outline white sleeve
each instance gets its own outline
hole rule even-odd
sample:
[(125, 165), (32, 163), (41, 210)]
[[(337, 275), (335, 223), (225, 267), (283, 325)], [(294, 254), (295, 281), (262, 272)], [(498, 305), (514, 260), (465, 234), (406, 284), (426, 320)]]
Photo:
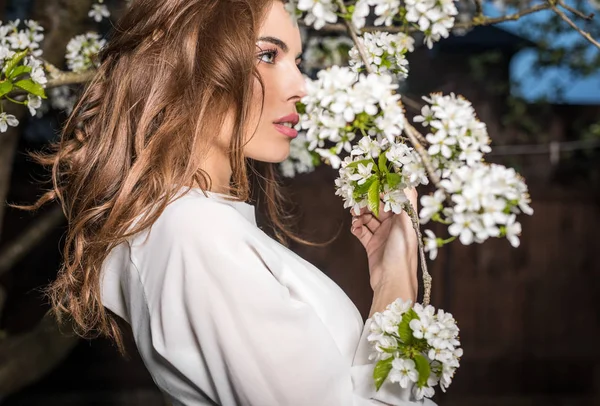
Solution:
[(159, 299), (149, 302), (153, 346), (156, 351), (189, 379), (201, 386), (209, 381), (220, 405), (281, 406), (357, 406), (389, 404), (393, 405), (434, 404), (409, 401), (409, 391), (403, 390), (396, 384), (387, 384), (377, 393), (372, 383), (373, 364), (365, 358), (367, 326), (363, 332), (353, 365), (344, 360), (326, 327), (311, 307), (291, 297), (287, 288), (278, 282), (261, 259), (261, 254), (248, 235), (250, 224), (236, 211), (227, 205), (215, 204), (210, 211), (199, 216), (171, 216), (169, 223), (161, 226), (162, 235), (167, 234), (157, 260), (145, 265), (150, 267), (149, 272), (161, 272), (165, 274)]

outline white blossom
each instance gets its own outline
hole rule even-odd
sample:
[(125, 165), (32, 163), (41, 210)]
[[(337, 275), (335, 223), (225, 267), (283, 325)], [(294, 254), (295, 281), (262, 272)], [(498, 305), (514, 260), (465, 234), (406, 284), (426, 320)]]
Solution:
[(31, 115), (31, 116), (35, 116), (36, 114), (36, 110), (40, 108), (42, 103), (42, 101), (41, 97), (30, 94), (28, 94), (28, 97), (26, 102), (25, 102), (28, 108)]
[(421, 31), (425, 34), (424, 41), (427, 46), (431, 49), (434, 42), (438, 41), (442, 38), (447, 38), (454, 25), (455, 18), (453, 17), (459, 13), (453, 0), (404, 0), (407, 12), (406, 19), (408, 22), (415, 23)]
[[(424, 306), (418, 303), (413, 306), (409, 321), (404, 321), (403, 316), (410, 310), (411, 302), (397, 299), (382, 312), (376, 312), (370, 319), (369, 334), (366, 339), (373, 346), (369, 359), (376, 362), (386, 360), (391, 363), (391, 369), (386, 379), (399, 384), (403, 388), (412, 388), (413, 395), (419, 399), (432, 397), (435, 391), (434, 387), (439, 384), (443, 392), (450, 385), (457, 369), (460, 365), (460, 359), (463, 354), (458, 338), (459, 330), (455, 320), (451, 314), (439, 309), (436, 314), (436, 309), (430, 305)], [(415, 357), (417, 353), (429, 362), (430, 372), (424, 385), (419, 386), (419, 372), (416, 367)], [(407, 326), (401, 327), (401, 323), (408, 323), (412, 340), (405, 342), (398, 336), (398, 332)], [(415, 348), (410, 342), (417, 343)]]
[(66, 58), (69, 69), (75, 72), (82, 72), (92, 68), (98, 64), (94, 62), (94, 58), (106, 43), (106, 40), (100, 38), (100, 34), (93, 32), (88, 32), (88, 33), (77, 36), (70, 40), (67, 46), (67, 51)]
[(108, 18), (110, 17), (110, 13), (106, 5), (102, 4), (104, 0), (98, 0), (98, 3), (96, 3), (92, 5), (92, 9), (88, 12), (88, 16), (93, 19), (97, 22), (101, 22), (103, 18)]
[(429, 252), (429, 256), (431, 260), (435, 260), (437, 256), (438, 252), (438, 244), (437, 239), (435, 235), (432, 231), (427, 229), (428, 230), (424, 230), (425, 235), (428, 236), (423, 238), (424, 242), (424, 250), (425, 252)]
[(367, 75), (357, 74), (349, 69), (335, 66), (330, 69), (319, 71), (316, 80), (307, 79), (307, 95), (301, 100), (305, 107), (305, 112), (301, 118), (301, 129), (306, 130), (309, 150), (324, 149), (325, 141), (335, 143), (334, 151), (338, 154), (343, 150), (348, 151), (352, 145), (348, 142), (355, 137), (357, 132), (367, 133), (365, 128), (369, 127), (369, 134), (374, 132), (391, 140), (402, 131), (403, 119), (403, 112), (399, 102), (400, 96), (392, 92), (397, 88), (389, 75)]
[(314, 150), (317, 153), (324, 159), (326, 163), (332, 167), (333, 169), (337, 169), (339, 168), (341, 164), (341, 160), (337, 153), (336, 152), (331, 150), (332, 149), (324, 149), (318, 148)]
[(9, 125), (14, 127), (18, 126), (19, 122), (14, 115), (5, 113), (6, 112), (2, 112), (1, 114), (0, 112), (0, 132), (3, 133), (7, 131)]
[(45, 72), (43, 68), (42, 63), (39, 59), (32, 57), (25, 57), (24, 65), (32, 68), (30, 75), (31, 79), (36, 83), (41, 85), (45, 85), (48, 80)]
[(381, 152), (381, 147), (380, 143), (370, 137), (364, 136), (359, 142), (352, 147), (351, 155), (363, 155), (368, 156), (373, 158), (377, 158)]
[(436, 168), (443, 170), (452, 166), (453, 162), (460, 161), (465, 162), (470, 166), (482, 161), (483, 155), (491, 150), (489, 146), (490, 141), (485, 124), (479, 121), (470, 102), (460, 96), (456, 96), (452, 93), (443, 97), (440, 93), (435, 93), (423, 98), (430, 105), (426, 105), (421, 109), (421, 114), (414, 117), (415, 122), (420, 123), (431, 131), (424, 136), (430, 144), (428, 153), (435, 158)]
[(507, 219), (506, 230), (506, 236), (512, 246), (516, 248), (520, 245), (520, 241), (519, 236), (522, 230), (520, 222), (515, 221), (517, 216), (513, 214)]
[(418, 381), (418, 375), (415, 363), (412, 359), (397, 358), (392, 361), (392, 368), (387, 378), (392, 382), (397, 382), (403, 388), (408, 388), (410, 384)]
[(370, 0), (369, 4), (374, 7), (374, 14), (379, 17), (375, 19), (374, 24), (376, 26), (384, 25), (387, 26), (391, 26), (394, 18), (399, 12), (401, 4), (399, 0)]
[(290, 153), (287, 159), (280, 164), (280, 168), (283, 176), (289, 177), (293, 177), (297, 174), (312, 172), (314, 169), (313, 157), (307, 147), (308, 142), (307, 142), (305, 134), (300, 133), (297, 137), (292, 140), (290, 144)]
[(441, 211), (443, 207), (443, 204), (446, 198), (445, 192), (441, 189), (437, 189), (433, 195), (424, 195), (420, 198), (421, 208), (419, 215), (422, 224), (426, 224), (433, 216)]
[(397, 214), (401, 213), (403, 211), (404, 205), (408, 202), (408, 198), (402, 189), (403, 188), (391, 189), (386, 185), (386, 187), (383, 195), (384, 209), (385, 212), (391, 211)]
[(64, 110), (66, 114), (70, 114), (74, 107), (75, 103), (77, 99), (77, 95), (73, 92), (72, 92), (68, 86), (60, 86), (49, 89), (49, 97), (52, 108), (59, 110)]
[(291, 5), (287, 10), (294, 9), (305, 12), (304, 23), (308, 26), (312, 26), (317, 30), (321, 29), (326, 23), (333, 23), (337, 22), (337, 17), (336, 13), (338, 9), (337, 5), (334, 0), (296, 0), (289, 2), (295, 5), (293, 9)]
[[(413, 49), (414, 38), (402, 33), (392, 34), (385, 32), (366, 32), (358, 39), (362, 44), (366, 54), (370, 67), (374, 73), (389, 72), (399, 75), (399, 77), (404, 78), (408, 77), (408, 61), (406, 58), (406, 53)], [(349, 51), (350, 61), (350, 65), (352, 69), (358, 72), (364, 65), (361, 57), (356, 46)]]

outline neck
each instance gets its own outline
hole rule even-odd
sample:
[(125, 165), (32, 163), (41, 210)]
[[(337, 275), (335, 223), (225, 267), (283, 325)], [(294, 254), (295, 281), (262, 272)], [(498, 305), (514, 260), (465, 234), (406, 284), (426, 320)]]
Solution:
[(232, 171), (228, 156), (218, 149), (212, 149), (204, 158), (201, 168), (207, 173), (213, 183), (209, 191), (224, 194), (230, 194), (229, 188)]

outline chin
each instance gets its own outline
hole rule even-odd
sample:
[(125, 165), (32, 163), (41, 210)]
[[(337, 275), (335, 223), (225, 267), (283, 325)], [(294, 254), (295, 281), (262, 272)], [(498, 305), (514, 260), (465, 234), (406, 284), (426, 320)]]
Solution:
[(289, 157), (290, 153), (290, 149), (288, 146), (286, 149), (281, 151), (277, 154), (273, 154), (273, 157), (267, 162), (276, 163), (280, 163), (284, 161)]
[(289, 144), (287, 146), (275, 148), (271, 147), (270, 148), (266, 148), (258, 153), (245, 155), (249, 158), (251, 158), (257, 161), (271, 163), (275, 164), (280, 163), (284, 161), (289, 157), (290, 153), (290, 149)]

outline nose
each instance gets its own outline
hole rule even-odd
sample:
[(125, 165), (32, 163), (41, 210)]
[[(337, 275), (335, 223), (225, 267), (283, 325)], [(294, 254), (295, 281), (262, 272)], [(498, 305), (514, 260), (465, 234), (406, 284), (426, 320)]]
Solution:
[(295, 70), (292, 81), (290, 84), (290, 89), (293, 89), (291, 98), (295, 101), (300, 101), (303, 97), (307, 95), (306, 79), (298, 67), (295, 67)]

